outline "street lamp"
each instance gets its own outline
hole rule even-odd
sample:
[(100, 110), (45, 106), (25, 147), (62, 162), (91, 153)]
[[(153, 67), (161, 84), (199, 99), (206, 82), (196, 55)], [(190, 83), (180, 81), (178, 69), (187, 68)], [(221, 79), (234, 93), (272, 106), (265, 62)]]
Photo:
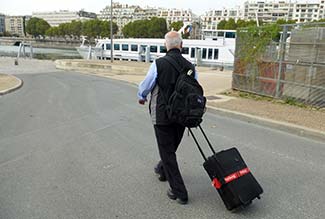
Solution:
[(113, 4), (113, 0), (111, 0), (110, 15), (110, 30), (111, 46), (111, 63), (113, 63), (113, 27), (112, 20), (112, 16), (113, 12), (112, 14), (113, 8), (112, 10), (113, 5), (111, 4)]

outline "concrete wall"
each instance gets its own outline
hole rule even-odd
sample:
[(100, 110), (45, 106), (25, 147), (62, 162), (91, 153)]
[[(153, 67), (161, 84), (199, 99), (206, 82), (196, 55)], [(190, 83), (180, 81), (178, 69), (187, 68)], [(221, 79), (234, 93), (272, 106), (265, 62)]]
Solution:
[(81, 42), (80, 40), (59, 40), (39, 39), (23, 38), (5, 37), (0, 37), (0, 45), (7, 46), (12, 46), (16, 44), (19, 45), (19, 43), (23, 41), (27, 43), (30, 43), (34, 46), (32, 47), (45, 48), (74, 48), (80, 46)]

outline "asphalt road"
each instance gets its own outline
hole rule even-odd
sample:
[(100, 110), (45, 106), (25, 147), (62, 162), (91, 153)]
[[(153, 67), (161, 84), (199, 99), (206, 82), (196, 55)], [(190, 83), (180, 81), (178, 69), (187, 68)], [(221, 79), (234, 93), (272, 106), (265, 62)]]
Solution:
[(261, 200), (257, 200), (247, 209), (233, 213), (227, 211), (217, 193), (211, 185), (209, 179), (202, 166), (202, 159), (191, 138), (185, 135), (178, 154), (178, 158), (183, 177), (189, 192), (189, 205), (182, 206), (166, 197), (167, 183), (159, 182), (153, 172), (153, 167), (159, 158), (152, 127), (146, 107), (137, 105), (136, 88), (126, 83), (75, 73), (57, 71), (40, 74), (22, 74), (18, 76), (25, 81), (21, 89), (0, 98), (0, 218), (163, 218), (246, 218), (253, 219), (316, 218), (321, 219), (325, 218), (325, 143), (311, 140), (257, 125), (209, 113), (205, 115), (203, 127), (217, 150), (236, 146), (241, 152), (251, 170), (265, 190)]

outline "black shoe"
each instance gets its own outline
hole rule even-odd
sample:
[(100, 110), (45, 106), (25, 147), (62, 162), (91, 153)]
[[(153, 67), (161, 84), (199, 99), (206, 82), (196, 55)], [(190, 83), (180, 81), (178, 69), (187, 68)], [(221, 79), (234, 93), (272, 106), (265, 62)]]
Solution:
[(165, 174), (160, 172), (158, 168), (156, 167), (155, 166), (154, 171), (158, 176), (158, 180), (162, 182), (168, 181), (167, 180)]
[(167, 194), (167, 195), (170, 199), (175, 200), (180, 204), (184, 205), (188, 203), (188, 198), (184, 198), (184, 199), (179, 198), (173, 193), (171, 189), (168, 189)]
[(175, 200), (177, 199), (177, 196), (173, 193), (171, 189), (168, 189), (167, 191), (167, 195), (170, 199)]

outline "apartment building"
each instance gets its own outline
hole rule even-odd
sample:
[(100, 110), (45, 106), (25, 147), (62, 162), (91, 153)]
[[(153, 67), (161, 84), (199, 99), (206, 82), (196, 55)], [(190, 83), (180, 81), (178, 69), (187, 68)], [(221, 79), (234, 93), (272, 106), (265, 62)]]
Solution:
[(321, 0), (320, 3), (319, 18), (321, 19), (325, 19), (325, 0)]
[(289, 20), (294, 20), (299, 23), (302, 22), (309, 22), (321, 19), (324, 17), (324, 7), (325, 5), (324, 0), (319, 1), (302, 3), (290, 1), (279, 1), (275, 2), (271, 1), (248, 1), (244, 3), (244, 20), (256, 20), (257, 18), (266, 22), (274, 22), (280, 19)]
[(4, 14), (0, 14), (0, 34), (4, 34), (5, 30), (5, 15)]
[(232, 18), (233, 19), (236, 21), (243, 18), (243, 11), (238, 5), (237, 7), (230, 9), (222, 8), (224, 9), (218, 10), (212, 10), (208, 11), (202, 16), (201, 17), (201, 21), (202, 29), (207, 30), (216, 30), (217, 28), (217, 26), (220, 21), (225, 20), (227, 21)]
[[(121, 4), (117, 2), (114, 2), (112, 6), (112, 13), (113, 19), (111, 20), (116, 23), (118, 27), (118, 31), (117, 35), (122, 37), (122, 30), (125, 25), (130, 22), (137, 20), (149, 19), (153, 17), (157, 16), (157, 9), (148, 7), (144, 8), (135, 5)], [(110, 20), (111, 15), (110, 10), (110, 6), (106, 6), (103, 10), (100, 11), (99, 19), (104, 20)]]
[(304, 22), (309, 22), (320, 19), (320, 3), (297, 3), (294, 5), (293, 18), (291, 19), (295, 20), (299, 23)]
[(157, 17), (158, 11), (158, 9), (156, 8), (152, 8), (148, 7), (144, 8), (138, 7), (135, 10), (134, 15), (133, 13), (132, 21), (139, 20), (152, 19), (150, 18)]
[(59, 10), (61, 11), (43, 12), (34, 12), (32, 13), (32, 17), (36, 17), (41, 18), (48, 22), (50, 26), (58, 26), (63, 23), (68, 23), (74, 20), (79, 21), (83, 21), (97, 18), (97, 16), (95, 13), (83, 11), (84, 10), (77, 11)]
[(11, 34), (12, 35), (21, 36), (25, 36), (25, 16), (5, 16), (5, 31)]
[(176, 8), (168, 9), (161, 8), (159, 9), (158, 10), (158, 17), (165, 18), (168, 24), (172, 24), (171, 23), (180, 21), (187, 22), (192, 22), (196, 19), (196, 15), (190, 10), (192, 9), (174, 9)]
[(257, 19), (262, 20), (265, 22), (275, 22), (280, 19), (290, 20), (293, 19), (293, 18), (295, 3), (288, 2), (284, 1), (273, 2), (269, 1), (248, 1), (244, 3), (244, 17), (242, 17), (246, 20), (255, 20)]

